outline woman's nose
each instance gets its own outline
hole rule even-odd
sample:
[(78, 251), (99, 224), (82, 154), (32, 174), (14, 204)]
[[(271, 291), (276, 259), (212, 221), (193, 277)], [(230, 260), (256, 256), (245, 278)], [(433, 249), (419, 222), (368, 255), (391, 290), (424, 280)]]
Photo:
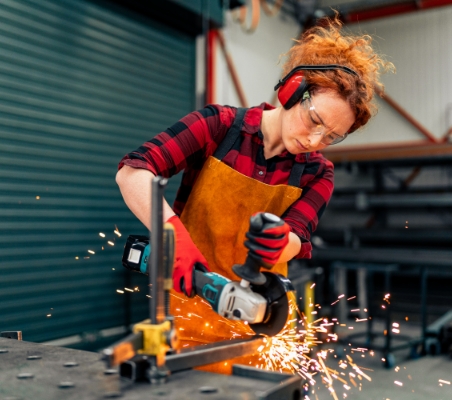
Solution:
[(310, 143), (311, 147), (315, 147), (319, 146), (323, 137), (323, 135), (322, 134), (318, 134), (310, 133), (309, 138)]

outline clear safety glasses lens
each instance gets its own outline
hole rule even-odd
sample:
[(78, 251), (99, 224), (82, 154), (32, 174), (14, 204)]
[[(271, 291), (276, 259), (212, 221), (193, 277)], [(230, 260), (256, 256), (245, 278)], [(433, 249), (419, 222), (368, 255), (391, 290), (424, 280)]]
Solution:
[(327, 129), (323, 124), (316, 123), (316, 117), (313, 112), (316, 107), (313, 105), (310, 97), (307, 97), (302, 100), (301, 115), (304, 124), (309, 130), (311, 134), (316, 135), (322, 135), (323, 137), (321, 143), (328, 145), (332, 145), (337, 144), (341, 142), (346, 139), (348, 133), (346, 133), (342, 136), (336, 134), (332, 132), (330, 133), (326, 133)]

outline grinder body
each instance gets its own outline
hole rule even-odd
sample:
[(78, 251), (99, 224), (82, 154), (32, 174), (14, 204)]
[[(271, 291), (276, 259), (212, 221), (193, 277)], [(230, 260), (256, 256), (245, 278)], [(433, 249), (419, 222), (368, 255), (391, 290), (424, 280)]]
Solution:
[[(217, 273), (205, 272), (195, 269), (193, 274), (195, 293), (209, 303), (213, 310), (220, 315), (228, 319), (246, 321), (256, 333), (271, 336), (278, 334), (284, 328), (289, 312), (289, 308), (287, 295), (293, 288), (289, 280), (281, 275), (268, 272), (261, 273), (262, 281), (252, 283), (242, 278), (241, 282), (230, 280)], [(130, 235), (126, 241), (121, 264), (127, 269), (147, 275), (147, 260), (151, 251), (149, 237), (136, 235)], [(248, 269), (246, 261), (242, 269)], [(257, 267), (254, 262), (253, 270)], [(252, 260), (248, 256), (247, 261)]]

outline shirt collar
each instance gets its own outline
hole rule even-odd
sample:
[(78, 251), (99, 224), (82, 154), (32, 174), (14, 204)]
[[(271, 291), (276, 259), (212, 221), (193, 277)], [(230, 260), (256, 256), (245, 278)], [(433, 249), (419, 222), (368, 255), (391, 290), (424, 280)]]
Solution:
[[(256, 134), (263, 143), (263, 136), (260, 127), (262, 116), (264, 110), (271, 110), (277, 108), (269, 103), (264, 102), (259, 105), (255, 107), (250, 108), (247, 113), (244, 119), (242, 130), (247, 133), (252, 134)], [(294, 155), (285, 150), (277, 156), (279, 157), (284, 158), (291, 158), (298, 162), (307, 162), (309, 158), (309, 153), (302, 153)]]

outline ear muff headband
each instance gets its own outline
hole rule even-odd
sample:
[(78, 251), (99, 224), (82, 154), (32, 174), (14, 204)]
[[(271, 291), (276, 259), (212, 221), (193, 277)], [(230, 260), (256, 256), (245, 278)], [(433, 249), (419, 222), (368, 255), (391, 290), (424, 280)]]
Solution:
[(289, 109), (297, 103), (301, 98), (303, 94), (307, 89), (307, 83), (302, 73), (297, 73), (298, 71), (309, 70), (341, 70), (349, 74), (359, 77), (358, 73), (352, 69), (348, 67), (336, 64), (325, 64), (323, 65), (301, 65), (294, 68), (282, 79), (278, 82), (274, 89), (274, 90), (278, 90), (278, 99), (285, 109)]

